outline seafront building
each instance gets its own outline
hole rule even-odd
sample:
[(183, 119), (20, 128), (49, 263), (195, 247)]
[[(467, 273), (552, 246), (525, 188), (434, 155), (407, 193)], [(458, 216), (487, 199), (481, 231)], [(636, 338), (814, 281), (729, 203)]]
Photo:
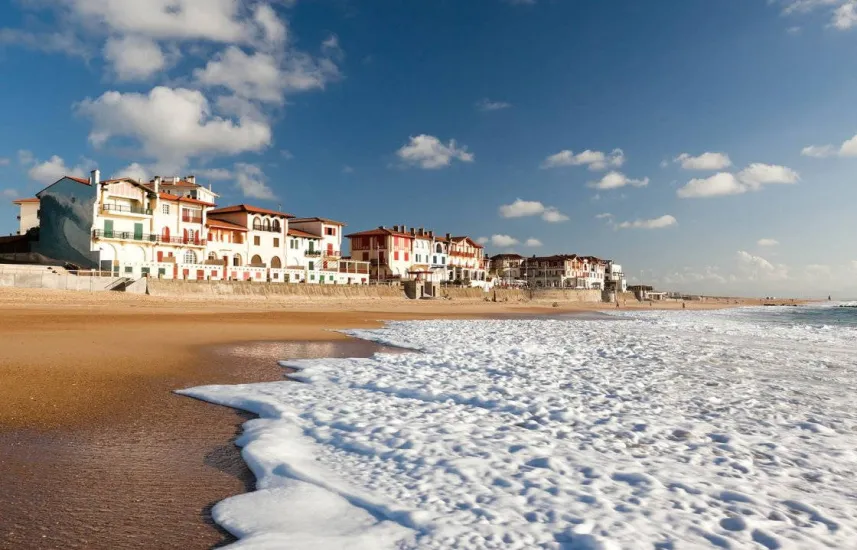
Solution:
[[(36, 198), (16, 201), (21, 211), (21, 233), (33, 227), (39, 227), (39, 238), (34, 251), (52, 259), (64, 261), (84, 269), (95, 269), (133, 278), (149, 276), (171, 279), (211, 280), (238, 280), (332, 284), (365, 284), (369, 283), (368, 262), (340, 261), (342, 223), (320, 218), (296, 218), (290, 214), (244, 204), (216, 208), (217, 194), (210, 189), (197, 184), (194, 177), (156, 177), (145, 184), (130, 178), (101, 180), (99, 170), (94, 170), (88, 179), (66, 176), (36, 194)], [(295, 220), (296, 227), (290, 229), (289, 220)], [(38, 222), (33, 226), (33, 210)]]
[(502, 283), (511, 284), (523, 281), (531, 287), (544, 287), (601, 290), (608, 290), (622, 292), (626, 291), (627, 285), (621, 266), (610, 260), (604, 260), (591, 256), (580, 256), (573, 254), (563, 254), (548, 256), (534, 256), (526, 258), (517, 254), (499, 254), (491, 258), (496, 274)]
[(401, 281), (410, 280), (434, 282), (488, 282), (487, 266), (483, 247), (468, 236), (454, 237), (450, 234), (440, 236), (423, 228), (412, 228), (402, 225), (395, 225), (390, 228), (383, 226), (346, 235), (349, 240), (353, 258), (369, 261), (371, 278), (380, 281)]

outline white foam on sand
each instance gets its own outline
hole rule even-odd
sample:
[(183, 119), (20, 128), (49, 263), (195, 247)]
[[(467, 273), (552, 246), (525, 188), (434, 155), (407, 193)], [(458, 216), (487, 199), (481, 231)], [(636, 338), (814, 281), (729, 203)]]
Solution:
[(644, 312), (613, 322), (586, 320), (433, 321), (393, 323), (380, 330), (351, 332), (358, 337), (419, 349), (424, 353), (380, 355), (366, 359), (330, 359), (293, 362), (299, 381), (192, 388), (183, 394), (257, 413), (237, 442), (257, 479), (257, 491), (224, 500), (213, 509), (214, 520), (241, 539), (234, 548), (502, 548), (623, 549), (748, 548), (854, 548), (857, 535), (857, 412), (853, 405), (857, 379), (857, 330), (759, 324), (744, 312)]

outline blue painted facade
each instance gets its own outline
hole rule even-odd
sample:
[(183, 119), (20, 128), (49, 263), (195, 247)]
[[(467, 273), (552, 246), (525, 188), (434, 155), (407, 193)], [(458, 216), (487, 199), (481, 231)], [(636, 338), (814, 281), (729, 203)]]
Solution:
[(70, 178), (65, 177), (37, 194), (40, 199), (40, 224), (39, 241), (34, 251), (53, 259), (69, 262), (87, 269), (98, 268), (98, 253), (91, 250), (91, 235), (93, 224), (97, 188)]

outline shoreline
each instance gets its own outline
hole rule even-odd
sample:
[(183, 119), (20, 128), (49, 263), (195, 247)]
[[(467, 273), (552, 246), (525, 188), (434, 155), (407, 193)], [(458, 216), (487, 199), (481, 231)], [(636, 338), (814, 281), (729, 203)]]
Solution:
[[(549, 304), (389, 300), (301, 303), (286, 301), (187, 300), (118, 294), (47, 291), (8, 292), (0, 288), (0, 331), (4, 352), (0, 361), (0, 474), (7, 497), (0, 504), (0, 546), (24, 547), (38, 540), (40, 548), (107, 547), (116, 548), (156, 547), (168, 539), (171, 545), (198, 548), (215, 547), (232, 539), (210, 521), (210, 507), (224, 498), (247, 491), (248, 470), (233, 442), (247, 414), (174, 394), (173, 390), (208, 384), (229, 384), (283, 380), (285, 372), (276, 362), (283, 359), (318, 358), (377, 349), (375, 344), (352, 338), (336, 330), (381, 327), (384, 321), (551, 316), (612, 310), (611, 304)], [(735, 306), (709, 303), (704, 309)], [(651, 309), (646, 304), (620, 309)]]

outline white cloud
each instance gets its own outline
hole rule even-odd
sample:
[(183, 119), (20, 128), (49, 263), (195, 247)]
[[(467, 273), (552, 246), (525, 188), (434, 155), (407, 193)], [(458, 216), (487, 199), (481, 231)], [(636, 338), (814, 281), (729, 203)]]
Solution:
[(500, 234), (495, 234), (491, 236), (490, 242), (494, 246), (500, 248), (505, 248), (513, 246), (519, 243), (518, 240), (508, 235)]
[(613, 215), (610, 213), (600, 213), (595, 216), (596, 219), (612, 219)]
[(759, 190), (763, 185), (774, 184), (796, 184), (800, 179), (797, 172), (785, 166), (773, 165), (758, 163), (753, 163), (737, 174), (738, 180), (743, 184), (753, 190)]
[(830, 10), (830, 21), (829, 26), (843, 31), (848, 30), (857, 26), (857, 0), (780, 0), (784, 6), (783, 10), (785, 14), (805, 13), (821, 8), (825, 8)]
[(757, 245), (760, 246), (767, 247), (776, 246), (780, 244), (777, 240), (769, 238), (764, 238), (757, 241)]
[(540, 215), (545, 211), (545, 207), (541, 202), (535, 201), (525, 201), (521, 199), (516, 199), (512, 204), (506, 205), (502, 205), (499, 209), (500, 215), (505, 218), (513, 218)]
[(263, 200), (275, 200), (276, 197), (271, 189), (266, 183), (266, 177), (260, 167), (252, 164), (240, 163), (236, 163), (235, 168), (236, 179), (235, 186), (245, 197)]
[(48, 160), (44, 162), (33, 161), (34, 163), (28, 171), (29, 178), (34, 181), (44, 185), (52, 184), (64, 176), (85, 177), (92, 162), (87, 159), (83, 159), (83, 163), (73, 167), (68, 167), (60, 156), (54, 155)]
[(570, 150), (564, 150), (548, 157), (541, 163), (541, 168), (546, 169), (567, 166), (574, 166), (587, 165), (591, 171), (600, 171), (610, 167), (621, 167), (625, 161), (623, 150), (616, 148), (609, 154), (599, 151), (585, 150), (577, 154)]
[(156, 42), (148, 38), (137, 36), (128, 35), (121, 37), (112, 37), (108, 39), (104, 48), (104, 56), (111, 64), (119, 80), (126, 81), (147, 79), (156, 73), (163, 70), (167, 63), (164, 53)]
[(155, 87), (148, 95), (110, 91), (95, 99), (86, 99), (77, 106), (78, 113), (91, 119), (93, 127), (89, 135), (90, 142), (97, 147), (104, 146), (110, 139), (127, 137), (137, 140), (141, 145), (143, 154), (158, 161), (158, 169), (165, 172), (174, 171), (185, 165), (188, 158), (203, 155), (226, 154), (232, 155), (250, 151), (257, 151), (269, 145), (271, 138), (271, 127), (265, 122), (243, 118), (237, 121), (214, 115), (206, 98), (198, 91), (179, 88)]
[(543, 246), (543, 243), (539, 240), (535, 238), (530, 238), (525, 241), (525, 246), (530, 247), (539, 247)]
[(502, 101), (493, 101), (487, 98), (483, 98), (476, 103), (476, 107), (479, 111), (486, 112), (506, 109), (511, 107), (510, 103)]
[(544, 221), (551, 223), (560, 223), (571, 219), (566, 215), (562, 213), (554, 207), (547, 207), (541, 216)]
[(147, 182), (151, 179), (149, 170), (145, 167), (138, 163), (135, 162), (115, 172), (111, 177), (114, 178), (131, 178), (140, 182)]
[(18, 160), (20, 164), (25, 166), (32, 164), (35, 160), (33, 155), (31, 151), (21, 149), (17, 151)]
[(459, 147), (454, 139), (450, 140), (448, 144), (442, 143), (438, 138), (424, 134), (412, 136), (408, 144), (400, 148), (396, 153), (399, 158), (407, 164), (418, 166), (424, 169), (437, 169), (447, 167), (455, 160), (463, 162), (470, 162), (474, 161), (474, 155), (468, 152), (465, 146)]
[(567, 221), (569, 217), (561, 213), (557, 208), (550, 206), (546, 206), (542, 203), (538, 201), (526, 201), (519, 198), (510, 204), (500, 206), (499, 211), (500, 216), (506, 218), (513, 218), (535, 216), (540, 215), (544, 221), (551, 223), (557, 223)]
[(732, 163), (728, 155), (724, 153), (716, 152), (705, 152), (697, 156), (692, 156), (687, 153), (683, 153), (674, 159), (674, 162), (680, 163), (682, 168), (688, 170), (703, 170), (707, 171), (720, 170), (730, 167)]
[(663, 168), (667, 168), (669, 165), (669, 161), (666, 160), (662, 160), (660, 163), (660, 167)]
[(5, 189), (1, 192), (0, 193), (4, 198), (15, 199), (19, 197), (17, 190), (9, 188), (10, 189)]
[(674, 285), (682, 285), (692, 283), (710, 282), (720, 284), (724, 284), (728, 281), (727, 277), (721, 274), (718, 266), (706, 266), (701, 271), (690, 267), (685, 267), (680, 271), (665, 275), (661, 279), (665, 284)]
[(284, 149), (280, 151), (281, 156), (282, 156), (287, 160), (291, 160), (295, 157), (294, 156), (289, 150), (285, 149)]
[(789, 278), (789, 271), (787, 267), (779, 264), (775, 265), (761, 256), (754, 255), (742, 250), (737, 252), (737, 266), (747, 280), (752, 281), (781, 281)]
[(741, 171), (737, 175), (726, 172), (721, 172), (706, 178), (690, 180), (687, 184), (677, 190), (677, 195), (681, 198), (706, 198), (711, 197), (742, 194), (751, 191), (759, 191), (764, 185), (777, 184), (796, 184), (800, 179), (798, 173), (788, 167), (758, 163), (754, 163)]
[(1, 157), (0, 158), (0, 166), (8, 166), (10, 163), (11, 162), (9, 158)]
[(677, 190), (678, 197), (683, 198), (701, 198), (739, 194), (746, 192), (746, 187), (741, 184), (733, 174), (725, 172), (721, 172), (707, 178), (696, 178), (691, 180), (684, 186)]
[(210, 180), (225, 180), (232, 179), (234, 175), (229, 169), (221, 168), (212, 168), (210, 169), (203, 169), (195, 170), (194, 173), (199, 177)]
[(241, 98), (270, 103), (282, 103), (287, 92), (299, 92), (324, 88), (328, 83), (339, 78), (340, 74), (338, 67), (332, 60), (325, 58), (315, 58), (307, 54), (293, 51), (283, 55), (276, 56), (271, 53), (257, 51), (249, 54), (237, 46), (230, 46), (213, 59), (208, 62), (205, 68), (194, 70), (194, 78), (204, 86), (226, 88)]
[(342, 173), (349, 174), (353, 173), (354, 171), (353, 167), (346, 165), (341, 169)]
[(482, 244), (486, 244), (491, 240), (487, 237), (480, 237), (476, 239), (477, 243)]
[(669, 227), (677, 224), (676, 218), (671, 215), (664, 215), (660, 217), (652, 219), (641, 219), (629, 222), (629, 221), (620, 223), (615, 227), (622, 229), (656, 229)]
[(801, 155), (810, 157), (821, 158), (834, 156), (847, 157), (857, 157), (857, 134), (851, 138), (843, 142), (839, 148), (832, 145), (825, 145), (819, 146), (813, 145), (805, 147), (801, 150)]
[(601, 180), (588, 183), (590, 187), (602, 190), (614, 189), (626, 186), (643, 187), (649, 185), (649, 178), (637, 179), (628, 178), (625, 174), (617, 171), (611, 171), (603, 176)]
[(265, 44), (270, 47), (274, 47), (286, 42), (288, 38), (288, 29), (284, 22), (280, 20), (273, 8), (267, 4), (257, 4), (253, 16), (254, 21), (256, 22), (261, 30)]

